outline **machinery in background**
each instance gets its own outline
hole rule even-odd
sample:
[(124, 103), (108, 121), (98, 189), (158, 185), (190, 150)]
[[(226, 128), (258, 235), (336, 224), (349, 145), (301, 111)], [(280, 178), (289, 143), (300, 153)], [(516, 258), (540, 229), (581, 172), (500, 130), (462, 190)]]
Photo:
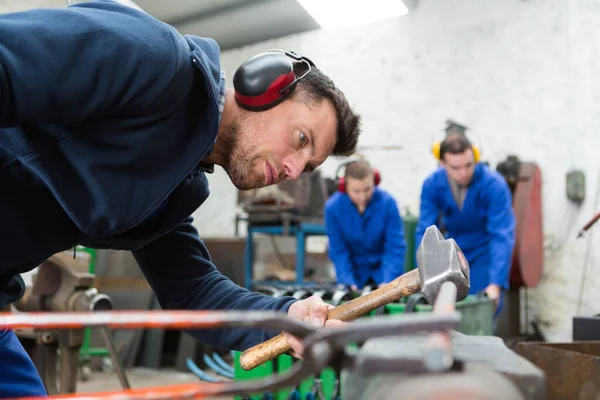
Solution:
[(285, 180), (275, 185), (259, 189), (238, 192), (238, 204), (242, 211), (236, 218), (236, 233), (237, 235), (239, 222), (244, 221), (250, 226), (283, 226), (287, 228), (297, 224), (309, 222), (319, 224), (323, 223), (324, 216), (323, 207), (328, 196), (326, 182), (318, 169), (309, 173), (302, 173), (297, 181)]
[(236, 233), (237, 235), (239, 222), (245, 221), (247, 225), (247, 231), (245, 251), (245, 274), (244, 283), (246, 288), (251, 289), (257, 284), (272, 284), (277, 285), (279, 281), (254, 281), (254, 234), (263, 234), (271, 236), (274, 249), (283, 265), (282, 258), (274, 238), (276, 236), (292, 236), (296, 238), (295, 284), (304, 284), (306, 272), (306, 237), (311, 236), (325, 236), (324, 215), (324, 208), (325, 202), (328, 197), (325, 182), (319, 170), (309, 173), (303, 173), (297, 181), (286, 180), (268, 187), (239, 193), (238, 202), (242, 211), (236, 217)]
[[(543, 240), (542, 207), (542, 183), (541, 170), (537, 164), (530, 162), (524, 162), (515, 156), (508, 156), (508, 158), (497, 165), (497, 170), (505, 179), (511, 191), (516, 222), (516, 238), (510, 275), (510, 289), (505, 295), (505, 303), (504, 308), (498, 319), (497, 335), (507, 339), (515, 339), (524, 335), (521, 328), (521, 302), (520, 289), (524, 287), (525, 302), (527, 302), (527, 288), (534, 287), (539, 283), (543, 270), (544, 257)], [(535, 322), (531, 322), (535, 332), (535, 339), (543, 339), (536, 326)], [(525, 318), (526, 324), (530, 323), (526, 314)], [(527, 304), (524, 305), (525, 312), (527, 312)]]
[[(108, 296), (99, 293), (93, 286), (94, 274), (90, 273), (88, 263), (63, 252), (54, 255), (42, 263), (33, 277), (33, 286), (27, 288), (23, 297), (12, 305), (19, 312), (62, 312), (107, 311), (113, 308), (112, 300)], [(80, 354), (82, 347), (86, 342), (86, 329), (79, 328), (58, 331), (42, 329), (38, 330), (26, 329), (14, 331), (31, 357), (49, 394), (64, 394), (75, 393), (80, 362)], [(115, 369), (124, 388), (129, 386), (112, 342), (108, 328), (102, 328), (102, 333)]]

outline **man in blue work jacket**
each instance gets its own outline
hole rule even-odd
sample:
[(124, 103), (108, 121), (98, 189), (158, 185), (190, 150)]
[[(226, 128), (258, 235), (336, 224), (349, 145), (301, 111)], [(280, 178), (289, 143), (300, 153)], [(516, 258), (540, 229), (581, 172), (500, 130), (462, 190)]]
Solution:
[(496, 314), (500, 312), (502, 305), (502, 291), (508, 289), (512, 252), (515, 240), (515, 219), (509, 187), (501, 175), (484, 164), (478, 162), (478, 150), (472, 146), (465, 134), (466, 127), (449, 121), (446, 138), (440, 143), (439, 152), (440, 167), (425, 180), (422, 186), (419, 221), (416, 231), (416, 244), (420, 243), (422, 237), (427, 227), (435, 224), (444, 232), (446, 237), (454, 239), (464, 253), (470, 265), (470, 294), (483, 292), (497, 304)]
[[(217, 165), (223, 167), (236, 187), (244, 190), (274, 184), (283, 179), (296, 179), (304, 171), (311, 171), (331, 155), (347, 156), (355, 151), (361, 118), (354, 114), (343, 94), (315, 65), (294, 53), (266, 53), (245, 63), (234, 77), (234, 88), (226, 88), (218, 45), (211, 39), (180, 35), (176, 30), (140, 10), (107, 0), (86, 2), (59, 9), (37, 9), (0, 16), (0, 309), (22, 297), (25, 287), (19, 274), (32, 270), (51, 255), (81, 245), (98, 249), (131, 250), (163, 309), (276, 310), (323, 326), (328, 312), (324, 302), (314, 297), (300, 302), (290, 297), (279, 299), (248, 291), (234, 284), (216, 269), (189, 216), (209, 197), (207, 174)], [(45, 395), (38, 373), (12, 331), (0, 329), (0, 397)], [(193, 337), (218, 348), (243, 350), (279, 333), (238, 329), (189, 330)], [(301, 356), (304, 348), (298, 340), (285, 333), (295, 353)]]
[(335, 267), (337, 283), (348, 286), (355, 291), (361, 290), (368, 285), (380, 286), (391, 281), (403, 273), (405, 251), (406, 247), (402, 220), (395, 199), (387, 192), (377, 187), (374, 171), (366, 161), (360, 160), (348, 164), (345, 169), (343, 191), (334, 193), (328, 200), (325, 206), (325, 220), (328, 239), (329, 256)]

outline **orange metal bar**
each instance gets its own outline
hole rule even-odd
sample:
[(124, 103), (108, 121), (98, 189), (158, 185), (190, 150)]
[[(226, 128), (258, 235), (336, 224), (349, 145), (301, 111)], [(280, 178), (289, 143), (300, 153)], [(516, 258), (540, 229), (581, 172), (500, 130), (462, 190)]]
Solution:
[(11, 400), (30, 400), (53, 399), (66, 399), (89, 400), (105, 399), (106, 400), (157, 400), (202, 399), (209, 395), (218, 395), (220, 387), (224, 384), (218, 383), (189, 383), (187, 384), (172, 385), (144, 388), (101, 392), (57, 395), (46, 397), (24, 397), (16, 399), (8, 399)]
[(0, 328), (7, 329), (37, 328), (48, 329), (77, 329), (92, 326), (107, 326), (118, 329), (153, 328), (184, 329), (189, 328), (214, 328), (224, 325), (231, 314), (217, 311), (187, 311), (183, 310), (169, 311), (114, 311), (92, 312), (40, 312), (18, 313), (0, 313)]
[[(54, 312), (0, 313), (0, 329), (19, 329), (23, 328), (46, 329), (76, 329), (94, 326), (107, 326), (117, 329), (150, 328), (182, 329), (193, 328), (213, 328), (226, 325), (241, 318), (240, 313), (219, 311), (191, 311), (183, 310), (167, 311), (158, 310), (154, 311), (114, 311), (92, 312)], [(23, 397), (18, 400), (61, 399), (75, 399), (84, 400), (88, 399), (125, 400), (147, 400), (202, 399), (209, 395), (219, 395), (230, 384), (224, 383), (200, 383), (193, 383), (94, 393), (65, 394), (46, 397)]]

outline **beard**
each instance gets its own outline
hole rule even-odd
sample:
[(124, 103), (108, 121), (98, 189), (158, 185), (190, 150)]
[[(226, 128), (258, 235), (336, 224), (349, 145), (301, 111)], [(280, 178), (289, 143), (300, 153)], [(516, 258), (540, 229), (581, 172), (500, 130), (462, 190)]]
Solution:
[(259, 188), (264, 186), (264, 177), (254, 175), (254, 167), (261, 158), (260, 154), (258, 154), (258, 146), (252, 141), (245, 137), (240, 127), (241, 125), (238, 119), (235, 119), (226, 131), (225, 140), (226, 148), (230, 149), (229, 153), (225, 159), (224, 168), (230, 179), (236, 188), (240, 190), (249, 190)]

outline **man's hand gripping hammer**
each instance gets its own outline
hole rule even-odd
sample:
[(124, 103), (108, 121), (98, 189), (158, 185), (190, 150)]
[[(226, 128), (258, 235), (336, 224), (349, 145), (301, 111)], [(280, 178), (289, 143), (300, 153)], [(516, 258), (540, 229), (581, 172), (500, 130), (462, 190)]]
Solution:
[[(370, 312), (388, 304), (421, 291), (428, 303), (433, 305), (442, 285), (446, 282), (452, 282), (456, 287), (456, 302), (464, 299), (468, 294), (470, 287), (469, 265), (461, 250), (453, 239), (445, 239), (435, 225), (431, 225), (425, 232), (417, 252), (417, 260), (418, 268), (404, 274), (380, 288), (328, 311), (328, 319), (335, 319), (343, 321), (351, 321)], [(249, 370), (292, 350), (284, 335), (281, 334), (243, 352), (240, 358), (240, 363), (243, 369)]]

